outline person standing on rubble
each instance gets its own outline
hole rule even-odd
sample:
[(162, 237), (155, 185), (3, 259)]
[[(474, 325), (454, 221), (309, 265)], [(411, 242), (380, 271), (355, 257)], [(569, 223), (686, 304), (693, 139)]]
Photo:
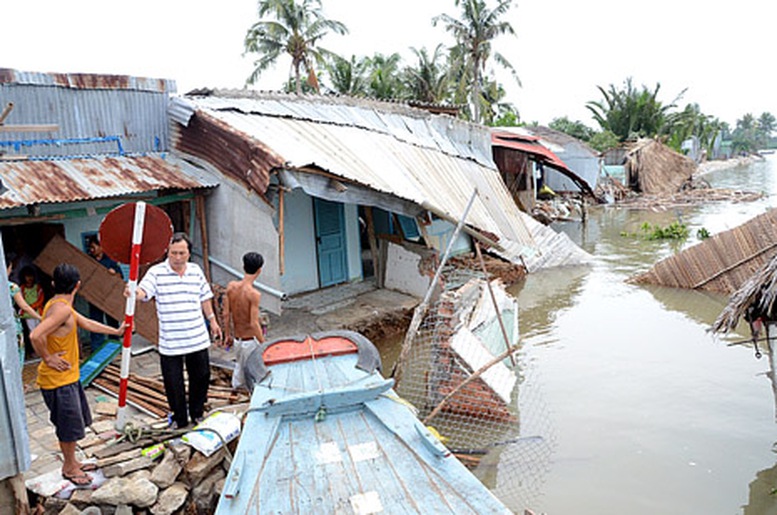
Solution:
[(81, 464), (75, 454), (77, 441), (85, 437), (85, 429), (92, 421), (86, 397), (80, 381), (78, 331), (79, 327), (88, 331), (119, 336), (124, 333), (125, 323), (114, 328), (80, 315), (72, 306), (73, 300), (80, 286), (80, 273), (74, 265), (60, 263), (53, 272), (54, 295), (45, 305), (41, 322), (30, 334), (32, 345), (41, 360), (38, 370), (37, 382), (50, 413), (50, 420), (54, 424), (57, 438), (63, 455), (62, 476), (77, 486), (88, 486), (92, 479), (86, 472), (95, 467)]
[(260, 274), (264, 261), (263, 256), (255, 252), (248, 252), (243, 257), (244, 276), (241, 280), (230, 282), (227, 286), (223, 309), (224, 321), (224, 338), (227, 349), (234, 344), (237, 348), (236, 366), (232, 378), (232, 388), (244, 387), (246, 383), (243, 372), (245, 361), (249, 355), (260, 343), (264, 342), (264, 333), (259, 320), (260, 315), (259, 308), (261, 293), (254, 287), (254, 283)]
[[(191, 242), (185, 233), (174, 233), (168, 248), (166, 260), (151, 267), (140, 282), (136, 292), (136, 300), (145, 301), (156, 299), (156, 310), (159, 322), (158, 350), (166, 397), (172, 412), (171, 428), (182, 428), (187, 426), (190, 418), (194, 424), (202, 419), (208, 391), (210, 376), (209, 349), (211, 342), (208, 332), (208, 324), (214, 340), (218, 342), (222, 335), (212, 303), (213, 293), (200, 266), (189, 262), (191, 254)], [(184, 363), (188, 376), (189, 391), (188, 408), (183, 373)], [(125, 296), (130, 295), (128, 286), (125, 290)]]

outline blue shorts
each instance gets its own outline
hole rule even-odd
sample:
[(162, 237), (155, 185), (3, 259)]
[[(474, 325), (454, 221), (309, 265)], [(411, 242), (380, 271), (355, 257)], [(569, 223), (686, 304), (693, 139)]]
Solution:
[(41, 389), (42, 396), (50, 412), (50, 420), (55, 426), (57, 439), (62, 442), (74, 442), (85, 437), (85, 427), (91, 425), (92, 419), (86, 396), (80, 381), (72, 383), (55, 389)]

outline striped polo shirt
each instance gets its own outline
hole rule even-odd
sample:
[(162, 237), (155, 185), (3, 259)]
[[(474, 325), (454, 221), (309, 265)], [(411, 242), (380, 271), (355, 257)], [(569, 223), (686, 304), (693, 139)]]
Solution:
[(138, 285), (146, 294), (145, 300), (156, 299), (156, 309), (159, 322), (159, 332), (158, 353), (169, 356), (186, 354), (210, 347), (210, 337), (206, 326), (201, 303), (212, 298), (213, 294), (200, 266), (195, 263), (188, 262), (182, 277), (170, 267), (169, 262), (165, 260), (149, 269)]

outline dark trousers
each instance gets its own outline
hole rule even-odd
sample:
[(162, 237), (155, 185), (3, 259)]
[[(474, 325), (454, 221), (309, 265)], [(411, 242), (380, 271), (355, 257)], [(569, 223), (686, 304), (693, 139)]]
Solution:
[[(171, 356), (160, 355), (160, 361), (166, 396), (170, 407), (173, 413), (173, 420), (180, 429), (188, 424), (189, 416), (193, 420), (202, 418), (208, 390), (210, 376), (209, 353), (207, 348), (203, 350), (183, 355)], [(189, 394), (188, 413), (183, 371), (184, 362), (188, 376)]]

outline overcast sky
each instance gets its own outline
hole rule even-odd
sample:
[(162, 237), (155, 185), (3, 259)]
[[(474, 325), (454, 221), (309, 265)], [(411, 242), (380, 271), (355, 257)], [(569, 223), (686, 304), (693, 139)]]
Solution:
[[(494, 46), (513, 64), (524, 86), (520, 87), (505, 75), (499, 75), (523, 121), (547, 124), (555, 117), (564, 116), (595, 126), (584, 104), (602, 98), (595, 86), (621, 85), (630, 76), (636, 86), (662, 84), (659, 99), (668, 104), (687, 88), (679, 104), (698, 103), (702, 111), (732, 124), (745, 113), (777, 112), (777, 98), (771, 53), (775, 46), (774, 23), (777, 5), (759, 0), (741, 0), (728, 4), (702, 3), (695, 0), (655, 0), (645, 3), (604, 0), (515, 0), (508, 18), (518, 36), (500, 38)], [(256, 0), (134, 0), (120, 3), (101, 0), (16, 0), (3, 3), (0, 33), (0, 66), (24, 71), (108, 73), (174, 79), (181, 94), (197, 87), (242, 87), (251, 70), (252, 59), (242, 57), (243, 39), (249, 26), (256, 20)], [(400, 52), (408, 63), (412, 56), (409, 47), (433, 49), (438, 42), (452, 43), (442, 27), (432, 27), (431, 17), (444, 12), (459, 17), (453, 0), (323, 0), (324, 12), (330, 18), (343, 22), (351, 30), (347, 36), (329, 35), (321, 45), (345, 56)], [(259, 89), (277, 89), (290, 70), (288, 61), (283, 61), (260, 82)]]

